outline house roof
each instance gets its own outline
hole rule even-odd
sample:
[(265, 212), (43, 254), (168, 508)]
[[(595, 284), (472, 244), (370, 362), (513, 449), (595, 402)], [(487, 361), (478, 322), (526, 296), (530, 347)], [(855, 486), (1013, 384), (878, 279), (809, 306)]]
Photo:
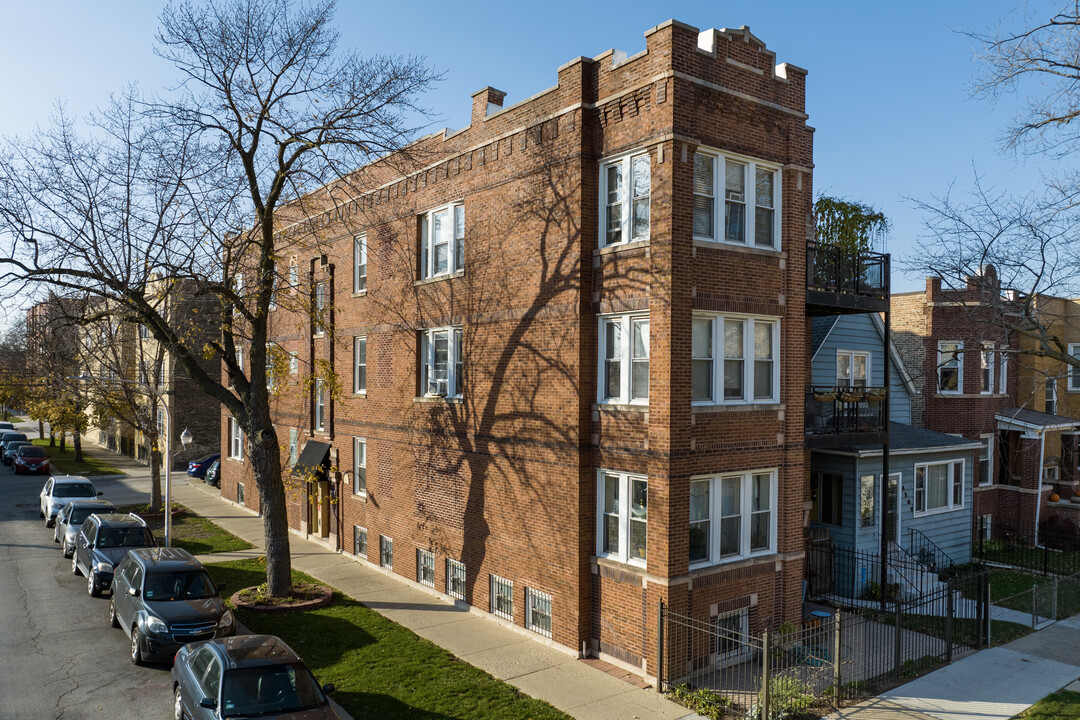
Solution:
[[(889, 422), (889, 441), (890, 455), (972, 450), (982, 447), (981, 442), (934, 431), (926, 428), (915, 427), (904, 423)], [(859, 457), (881, 455), (883, 447), (879, 444), (813, 451), (833, 454), (850, 455)]]
[(811, 357), (815, 355), (828, 336), (834, 326), (839, 319), (839, 316), (820, 316), (812, 318), (811, 337)]
[(1022, 408), (1003, 408), (995, 415), (995, 419), (1002, 423), (1026, 429), (1039, 430), (1058, 430), (1071, 429), (1080, 425), (1080, 421), (1066, 417)]

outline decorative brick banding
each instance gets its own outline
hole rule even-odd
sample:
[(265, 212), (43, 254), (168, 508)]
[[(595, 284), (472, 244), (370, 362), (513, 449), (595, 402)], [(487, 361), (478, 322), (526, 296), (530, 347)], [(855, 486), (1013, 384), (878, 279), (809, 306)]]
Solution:
[(231, 596), (230, 601), (234, 608), (250, 610), (257, 612), (271, 614), (278, 614), (298, 612), (324, 607), (330, 604), (333, 592), (331, 588), (318, 585), (305, 585), (316, 595), (309, 599), (283, 604), (262, 603), (246, 601), (241, 599), (241, 594), (247, 591), (256, 591), (259, 585), (241, 589)]

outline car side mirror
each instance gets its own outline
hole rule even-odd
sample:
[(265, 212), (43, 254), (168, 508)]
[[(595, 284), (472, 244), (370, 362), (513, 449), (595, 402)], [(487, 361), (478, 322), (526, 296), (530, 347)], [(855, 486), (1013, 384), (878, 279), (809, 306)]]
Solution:
[(103, 495), (103, 491), (98, 491), (97, 494), (97, 496), (101, 496)]
[(207, 697), (203, 697), (199, 703), (200, 707), (213, 710), (217, 708), (217, 702), (213, 698)]
[(220, 583), (218, 584), (217, 585), (217, 589), (220, 593), (224, 591), (228, 588), (226, 583)]
[(326, 683), (322, 688), (324, 693), (328, 694), (334, 692), (335, 688), (334, 683)]
[(128, 594), (133, 597), (138, 597), (139, 595), (139, 589), (135, 587), (130, 587), (128, 590)]

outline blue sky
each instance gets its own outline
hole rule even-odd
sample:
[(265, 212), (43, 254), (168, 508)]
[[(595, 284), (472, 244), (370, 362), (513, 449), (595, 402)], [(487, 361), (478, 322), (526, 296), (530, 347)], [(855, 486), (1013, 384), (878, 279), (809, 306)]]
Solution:
[[(1012, 97), (993, 105), (969, 97), (968, 87), (978, 70), (973, 43), (957, 30), (983, 30), (997, 24), (1015, 9), (1018, 0), (863, 2), (571, 2), (552, 0), (542, 3), (486, 2), (440, 3), (417, 0), (401, 3), (340, 0), (337, 17), (343, 45), (368, 53), (422, 54), (447, 76), (425, 101), (439, 116), (433, 127), (460, 127), (468, 123), (471, 93), (489, 84), (507, 92), (508, 105), (555, 84), (557, 66), (576, 56), (595, 56), (612, 47), (633, 53), (644, 48), (643, 31), (671, 17), (701, 28), (747, 26), (776, 53), (778, 62), (790, 62), (809, 70), (807, 100), (810, 124), (815, 127), (815, 191), (868, 202), (884, 211), (894, 223), (888, 250), (902, 259), (922, 232), (922, 218), (904, 197), (928, 198), (955, 183), (954, 194), (969, 189), (976, 169), (990, 186), (1021, 193), (1035, 188), (1042, 174), (1057, 174), (1055, 162), (1002, 155), (998, 142), (1005, 124), (1017, 106)], [(89, 2), (0, 0), (0, 26), (6, 30), (0, 48), (0, 136), (26, 135), (49, 118), (58, 99), (78, 116), (94, 108), (109, 94), (134, 81), (149, 92), (169, 83), (177, 75), (151, 52), (161, 2), (120, 0)], [(922, 279), (894, 274), (894, 292), (923, 288)]]

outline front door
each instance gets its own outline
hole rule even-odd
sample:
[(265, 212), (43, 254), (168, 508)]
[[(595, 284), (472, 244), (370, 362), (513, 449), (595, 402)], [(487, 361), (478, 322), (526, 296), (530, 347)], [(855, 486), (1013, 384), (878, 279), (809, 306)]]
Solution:
[(325, 538), (329, 536), (330, 525), (329, 518), (330, 495), (329, 488), (329, 481), (325, 480), (313, 481), (309, 486), (309, 523), (310, 533), (320, 538)]
[(886, 538), (901, 547), (901, 526), (899, 508), (901, 473), (890, 473), (889, 480), (887, 486), (885, 528)]

